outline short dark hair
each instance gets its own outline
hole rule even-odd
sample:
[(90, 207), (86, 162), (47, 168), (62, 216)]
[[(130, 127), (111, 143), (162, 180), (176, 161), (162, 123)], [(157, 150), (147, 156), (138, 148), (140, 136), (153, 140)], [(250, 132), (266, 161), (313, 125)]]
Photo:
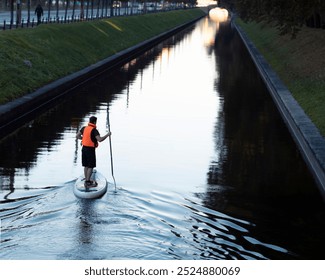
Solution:
[(97, 120), (98, 119), (94, 116), (91, 116), (89, 120), (90, 123), (96, 124)]

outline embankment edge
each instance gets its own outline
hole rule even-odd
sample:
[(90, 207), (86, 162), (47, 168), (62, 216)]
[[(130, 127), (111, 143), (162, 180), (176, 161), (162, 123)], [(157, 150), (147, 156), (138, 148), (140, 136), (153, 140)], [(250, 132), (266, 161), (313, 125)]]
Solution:
[(242, 29), (233, 21), (231, 22), (238, 32), (256, 66), (270, 93), (283, 119), (309, 168), (318, 186), (324, 201), (325, 199), (325, 139), (320, 133), (317, 127), (313, 123), (283, 83), (254, 45), (250, 40)]

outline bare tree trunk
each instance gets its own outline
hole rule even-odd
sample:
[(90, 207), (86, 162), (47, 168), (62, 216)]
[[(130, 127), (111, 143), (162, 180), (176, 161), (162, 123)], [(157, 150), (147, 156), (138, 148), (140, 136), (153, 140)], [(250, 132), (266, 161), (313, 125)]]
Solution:
[(14, 19), (14, 0), (10, 0), (10, 24), (13, 25)]
[(81, 5), (80, 10), (81, 8), (80, 13), (80, 19), (83, 20), (84, 18), (84, 0), (81, 0)]
[(59, 0), (56, 0), (56, 19), (58, 23), (59, 21)]
[(27, 0), (27, 25), (29, 25), (30, 21), (30, 13), (31, 1), (29, 0)]
[(48, 21), (50, 24), (51, 20), (51, 9), (52, 3), (50, 0), (48, 3)]
[(64, 23), (65, 22), (67, 21), (67, 17), (68, 9), (70, 3), (69, 2), (71, 1), (67, 0), (66, 0), (65, 15)]
[(16, 22), (17, 26), (19, 24), (21, 24), (21, 5), (22, 7), (21, 2), (21, 0), (17, 0), (16, 3)]
[(73, 3), (72, 17), (72, 21), (76, 20), (75, 19), (75, 14), (76, 0), (74, 0)]

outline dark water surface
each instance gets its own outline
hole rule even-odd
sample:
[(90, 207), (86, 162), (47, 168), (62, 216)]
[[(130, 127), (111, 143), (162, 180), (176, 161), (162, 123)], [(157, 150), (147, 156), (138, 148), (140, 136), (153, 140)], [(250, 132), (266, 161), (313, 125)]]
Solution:
[[(0, 141), (0, 177), (1, 259), (324, 259), (325, 207), (317, 188), (289, 134), (277, 112), (242, 43), (230, 24), (220, 24), (205, 18), (189, 29), (173, 37), (112, 73), (107, 73), (70, 96), (67, 100)], [(98, 116), (98, 128), (102, 135), (107, 129), (107, 109), (111, 122), (114, 169), (118, 192), (111, 183), (104, 198), (89, 201), (77, 199), (72, 192), (74, 180), (82, 173), (80, 144), (74, 137), (92, 114)], [(112, 183), (109, 142), (105, 140), (97, 150), (97, 168)]]

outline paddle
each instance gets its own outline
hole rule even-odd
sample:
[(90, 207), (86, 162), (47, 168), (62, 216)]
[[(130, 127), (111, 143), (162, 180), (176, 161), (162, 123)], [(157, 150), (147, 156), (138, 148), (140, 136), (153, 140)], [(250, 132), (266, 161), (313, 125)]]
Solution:
[[(114, 175), (113, 164), (112, 148), (111, 137), (110, 135), (109, 137), (110, 153), (111, 167), (111, 171), (112, 177), (114, 181), (115, 189), (115, 193), (116, 191), (116, 183)], [(109, 108), (107, 108), (107, 118), (108, 132), (112, 133), (111, 132), (110, 128), (109, 113)]]

